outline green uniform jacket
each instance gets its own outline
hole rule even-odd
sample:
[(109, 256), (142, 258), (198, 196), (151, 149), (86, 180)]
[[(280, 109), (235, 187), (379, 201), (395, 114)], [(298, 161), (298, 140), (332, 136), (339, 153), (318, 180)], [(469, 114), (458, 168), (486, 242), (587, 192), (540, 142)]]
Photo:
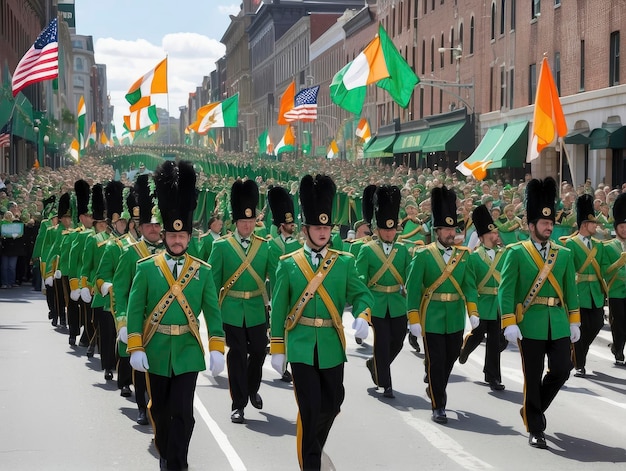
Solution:
[(285, 243), (280, 235), (269, 241), (269, 258), (268, 273), (270, 285), (270, 294), (276, 282), (276, 271), (280, 257), (286, 254), (294, 252), (302, 247), (302, 246), (299, 240), (294, 237)]
[(200, 256), (198, 257), (207, 262), (210, 257), (211, 252), (213, 243), (216, 239), (212, 236), (211, 231), (201, 236), (200, 241), (201, 248), (200, 251)]
[[(418, 248), (411, 262), (407, 279), (407, 305), (409, 324), (421, 323), (424, 332), (440, 334), (446, 334), (461, 331), (465, 328), (466, 313), (465, 304), (470, 315), (478, 315), (476, 306), (477, 296), (473, 270), (468, 262), (470, 253), (468, 249), (464, 247), (454, 246), (449, 262), (455, 259), (460, 250), (462, 255), (452, 272), (451, 276), (455, 279), (465, 297), (465, 301), (461, 298), (447, 301), (431, 300), (425, 312), (420, 312), (422, 297), (441, 275), (446, 265), (435, 241), (427, 246)], [(448, 294), (455, 297), (460, 295), (449, 277), (434, 292), (435, 296)]]
[(55, 271), (58, 269), (60, 270), (59, 264), (61, 252), (62, 236), (64, 228), (61, 224), (49, 227), (45, 232), (40, 255), (41, 259), (41, 273), (44, 280), (49, 276), (53, 276)]
[[(516, 306), (524, 301), (531, 288), (532, 284), (541, 270), (521, 242), (507, 247), (501, 273), (501, 281), (498, 296), (503, 328), (517, 324), (524, 337), (537, 340), (547, 340), (549, 332), (553, 340), (570, 336), (570, 323), (580, 323), (580, 318), (573, 257), (570, 250), (553, 242), (549, 245), (557, 251), (556, 259), (551, 272), (562, 290), (566, 306), (548, 306), (540, 304), (531, 304), (521, 320), (516, 319)], [(557, 293), (547, 279), (539, 291), (538, 296), (545, 297), (557, 297)]]
[[(148, 344), (144, 345), (142, 335), (144, 323), (148, 320), (162, 298), (170, 289), (165, 276), (155, 262), (155, 255), (139, 261), (130, 293), (127, 313), (128, 351), (144, 350), (148, 359), (150, 373), (168, 377), (206, 369), (203, 349), (191, 332), (178, 335), (170, 335), (156, 332)], [(200, 261), (201, 266), (182, 291), (196, 318), (202, 313), (206, 322), (209, 336), (209, 351), (216, 350), (224, 352), (224, 336), (221, 317), (217, 302), (216, 292), (210, 268), (205, 262)], [(173, 301), (161, 319), (160, 325), (188, 325), (188, 319), (177, 300)], [(185, 254), (185, 260), (193, 258)]]
[(604, 243), (603, 258), (604, 277), (609, 289), (609, 298), (626, 298), (626, 253), (622, 253), (622, 245), (619, 239), (614, 239)]
[[(248, 327), (252, 327), (266, 323), (266, 313), (264, 296), (260, 295), (247, 299), (239, 298), (227, 295), (224, 299), (221, 306), (222, 317), (224, 323), (238, 327), (242, 327), (244, 323)], [(231, 244), (229, 240), (236, 237), (232, 234), (219, 239), (214, 242), (209, 260), (217, 294), (237, 270), (243, 262)], [(269, 246), (267, 240), (251, 234), (250, 239), (255, 238), (262, 244), (250, 265), (263, 282), (260, 287), (247, 269), (243, 272), (231, 287), (230, 292), (252, 292), (261, 288), (265, 291), (265, 281), (267, 277), (269, 265)]]
[[(593, 308), (592, 302), (597, 307), (602, 307), (605, 303), (605, 294), (602, 287), (601, 280), (597, 278), (596, 272), (591, 264), (587, 264), (586, 268), (581, 272), (580, 270), (585, 263), (589, 250), (576, 234), (566, 239), (565, 246), (571, 250), (574, 261), (574, 265), (577, 275), (577, 286), (579, 302), (579, 307), (584, 308)], [(599, 240), (592, 238), (592, 247), (597, 247), (597, 253), (595, 259), (599, 266), (603, 261), (603, 256), (604, 246)], [(600, 274), (604, 271), (600, 265)]]
[(503, 263), (503, 256), (504, 248), (496, 248), (494, 261), (497, 264), (495, 270), (485, 283), (483, 289), (478, 288), (487, 275), (493, 262), (485, 251), (485, 247), (481, 245), (469, 256), (469, 264), (473, 269), (477, 290), (478, 298), (477, 307), (480, 319), (489, 320), (496, 320), (498, 317), (498, 305), (497, 292), (499, 284), (498, 280)]
[[(372, 310), (372, 317), (385, 318), (388, 310), (391, 318), (406, 316), (407, 311), (404, 285), (411, 259), (407, 247), (403, 243), (395, 242), (389, 256), (384, 255), (381, 240), (374, 240), (363, 244), (356, 259), (357, 271), (368, 286), (374, 298), (374, 304)], [(388, 269), (381, 275), (373, 286), (369, 286), (370, 281), (383, 265), (383, 262), (374, 250), (374, 246), (378, 246), (386, 261), (390, 256), (394, 256), (392, 264), (402, 279), (400, 284)], [(394, 292), (385, 292), (376, 290), (384, 287), (398, 287)]]
[(349, 247), (347, 251), (352, 254), (355, 258), (356, 259), (361, 249), (364, 244), (371, 241), (373, 237), (369, 236), (364, 236), (364, 237), (357, 239), (355, 239), (349, 242), (348, 247)]
[[(127, 314), (128, 300), (132, 282), (135, 275), (137, 262), (151, 254), (149, 247), (151, 247), (160, 252), (163, 247), (162, 245), (156, 246), (148, 246), (143, 239), (141, 239), (128, 246), (121, 247), (121, 254), (114, 272), (113, 281), (113, 294), (112, 305), (116, 323), (116, 327), (118, 331), (122, 327), (127, 326)], [(128, 356), (126, 344), (118, 341), (118, 351), (121, 356)]]
[(33, 249), (32, 256), (33, 259), (41, 258), (43, 253), (42, 249), (44, 245), (44, 241), (48, 228), (51, 227), (51, 220), (47, 219), (41, 220), (41, 222), (35, 242)]
[(71, 246), (68, 255), (68, 271), (67, 275), (69, 278), (70, 289), (73, 290), (80, 288), (79, 278), (83, 260), (84, 249), (86, 240), (95, 233), (93, 229), (86, 229), (82, 226), (70, 234), (70, 238), (68, 241), (68, 245), (71, 241)]
[(423, 224), (417, 221), (408, 218), (402, 223), (403, 229), (402, 233), (399, 238), (403, 240), (414, 242), (419, 241), (425, 242), (426, 237), (423, 231)]
[[(293, 257), (304, 248), (280, 258), (276, 275), (276, 285), (273, 291), (271, 318), (271, 353), (285, 353), (287, 361), (314, 365), (315, 360), (314, 355), (317, 348), (317, 361), (321, 369), (331, 368), (347, 361), (345, 351), (338, 332), (334, 327), (316, 327), (297, 324), (289, 333), (285, 331), (285, 320), (291, 309), (298, 302), (308, 283)], [(324, 279), (323, 284), (341, 317), (346, 304), (353, 304), (352, 314), (355, 318), (360, 316), (368, 320), (375, 300), (357, 272), (354, 257), (347, 253), (328, 249), (326, 260), (332, 253), (340, 255)], [(301, 316), (309, 318), (332, 319), (329, 312), (318, 292), (308, 301)], [(310, 264), (310, 257), (304, 254)], [(319, 267), (324, 265), (323, 259)]]
[(98, 267), (103, 256), (107, 245), (112, 236), (107, 232), (93, 233), (85, 242), (83, 257), (83, 262), (80, 268), (79, 275), (81, 288), (86, 288), (90, 289), (92, 296), (91, 306), (94, 308), (104, 307), (106, 304), (105, 300), (100, 292), (96, 287), (97, 271)]

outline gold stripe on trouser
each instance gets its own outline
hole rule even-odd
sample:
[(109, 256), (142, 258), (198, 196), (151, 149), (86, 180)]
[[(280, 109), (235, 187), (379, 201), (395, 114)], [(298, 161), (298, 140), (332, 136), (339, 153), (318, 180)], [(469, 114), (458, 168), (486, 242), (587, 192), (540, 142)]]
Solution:
[(433, 409), (439, 408), (435, 402), (433, 391), (431, 387), (431, 382), (430, 367), (431, 365), (427, 340), (425, 333), (423, 336), (423, 341), (425, 353), (426, 370), (428, 377), (428, 383), (427, 388), (429, 392), (431, 404)]
[(527, 392), (525, 375), (526, 371), (524, 360), (524, 356), (522, 352), (522, 348), (521, 341), (518, 339), (517, 341), (522, 363), (522, 370), (524, 375), (523, 394), (523, 401), (521, 411), (521, 413), (524, 425), (526, 428), (527, 432), (529, 432), (525, 406), (526, 400), (526, 394)]
[(146, 389), (148, 394), (148, 402), (147, 407), (148, 417), (150, 421), (151, 425), (153, 429), (153, 440), (155, 447), (160, 454), (161, 454), (157, 447), (155, 437), (156, 439), (156, 424), (152, 416), (151, 410), (152, 402), (152, 396), (150, 383), (149, 379), (149, 375), (147, 371), (143, 373), (132, 369), (132, 375), (139, 374), (145, 374)]
[(296, 390), (296, 383), (297, 382), (293, 381), (293, 387), (296, 403), (298, 407), (298, 411), (296, 425), (296, 438), (297, 454), (299, 465), (299, 467), (302, 471), (303, 467), (302, 444), (303, 434), (303, 430), (301, 418), (299, 410), (298, 399), (297, 401), (298, 396)]

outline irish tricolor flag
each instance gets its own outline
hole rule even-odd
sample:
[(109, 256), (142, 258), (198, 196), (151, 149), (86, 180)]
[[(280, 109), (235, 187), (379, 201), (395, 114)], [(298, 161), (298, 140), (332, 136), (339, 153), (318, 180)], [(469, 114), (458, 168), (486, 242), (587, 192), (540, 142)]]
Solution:
[(167, 57), (153, 69), (137, 80), (130, 88), (126, 96), (127, 101), (132, 105), (136, 103), (142, 98), (148, 97), (154, 94), (161, 94), (168, 93), (167, 78)]
[(295, 137), (292, 126), (288, 125), (282, 138), (279, 142), (275, 147), (275, 155), (278, 155), (283, 152), (289, 152), (294, 150), (295, 146)]
[(86, 124), (86, 108), (85, 103), (84, 96), (81, 96), (79, 102), (77, 110), (77, 131), (79, 146), (82, 150), (85, 146), (86, 140), (85, 136)]
[(156, 107), (156, 105), (149, 105), (151, 106), (142, 107), (135, 110), (132, 106), (130, 115), (125, 115), (123, 118), (126, 129), (130, 131), (138, 131), (158, 123), (158, 117)]
[(327, 154), (327, 159), (331, 159), (336, 158), (339, 154), (339, 149), (336, 140), (333, 139), (328, 149)]
[(198, 109), (197, 114), (196, 121), (188, 127), (197, 133), (203, 135), (207, 133), (209, 129), (213, 128), (230, 127), (238, 127), (238, 94), (237, 94), (221, 102), (210, 103)]
[(366, 118), (361, 118), (357, 126), (355, 133), (357, 137), (360, 137), (366, 144), (371, 138), (371, 131), (368, 122)]

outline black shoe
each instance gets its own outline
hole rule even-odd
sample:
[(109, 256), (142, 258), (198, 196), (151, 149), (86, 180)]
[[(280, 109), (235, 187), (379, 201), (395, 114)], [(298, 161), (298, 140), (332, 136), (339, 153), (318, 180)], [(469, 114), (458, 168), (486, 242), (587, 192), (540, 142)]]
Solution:
[(58, 325), (58, 322), (56, 318), (55, 318), (53, 319), (52, 320), (51, 325), (55, 327)]
[(89, 343), (82, 340), (79, 343), (79, 347), (89, 347)]
[(370, 358), (366, 360), (366, 366), (370, 372), (372, 380), (376, 386), (378, 386), (377, 379), (376, 381), (376, 376), (373, 363), (373, 358)]
[(59, 324), (60, 327), (63, 328), (67, 328), (67, 324), (65, 319), (60, 319)]
[(287, 370), (286, 369), (281, 378), (281, 381), (288, 383), (291, 383), (293, 379), (292, 376), (292, 374)]
[(542, 449), (547, 449), (548, 447), (546, 442), (545, 437), (543, 432), (534, 432), (536, 433), (531, 432), (529, 435), (529, 445), (532, 447)]
[(108, 381), (113, 379), (113, 374), (112, 370), (105, 370), (104, 377), (104, 379)]
[(137, 424), (142, 425), (147, 425), (149, 422), (147, 416), (146, 411), (147, 410), (139, 408), (137, 418), (136, 420)]
[(490, 385), (491, 390), (497, 391), (501, 391), (505, 389), (505, 385), (502, 384), (501, 381), (496, 379), (497, 380), (494, 380), (488, 381), (489, 387)]
[(395, 398), (395, 396), (392, 387), (388, 387), (384, 389), (384, 391), (383, 396), (386, 398)]
[(262, 409), (263, 407), (263, 401), (261, 397), (258, 393), (257, 393), (250, 395), (250, 402), (253, 407), (257, 409)]
[(74, 336), (70, 336), (69, 339), (69, 345), (75, 346), (76, 344), (76, 337)]
[(462, 348), (461, 349), (459, 356), (459, 363), (461, 364), (465, 364), (469, 356), (469, 351), (466, 350), (468, 349)]
[(575, 370), (577, 371), (574, 374), (575, 377), (584, 378), (586, 377), (586, 371), (584, 367), (580, 368)]
[(231, 412), (231, 422), (241, 424), (243, 424), (245, 420), (244, 417), (244, 410), (242, 409), (236, 409)]
[(132, 393), (130, 387), (128, 386), (123, 386), (121, 389), (120, 395), (123, 397), (130, 397)]
[(427, 384), (429, 383), (429, 380), (428, 375), (426, 372), (423, 377), (423, 382)]
[(431, 420), (439, 424), (446, 424), (448, 420), (444, 408), (440, 408), (433, 410)]
[(86, 354), (87, 358), (91, 358), (94, 356), (95, 350), (95, 346), (91, 345), (89, 345), (87, 349), (87, 350)]
[(50, 310), (48, 314), (48, 319), (50, 320), (54, 318), (53, 314)]
[(160, 466), (160, 470), (167, 470), (167, 461), (165, 458), (161, 457), (159, 459)]
[(361, 338), (355, 337), (355, 340), (358, 345), (361, 345), (363, 341)]

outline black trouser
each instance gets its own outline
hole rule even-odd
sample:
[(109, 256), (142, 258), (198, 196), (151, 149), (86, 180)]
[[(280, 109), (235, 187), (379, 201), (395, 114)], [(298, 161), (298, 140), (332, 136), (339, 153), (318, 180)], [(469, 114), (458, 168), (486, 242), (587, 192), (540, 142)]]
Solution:
[(101, 361), (101, 368), (104, 370), (111, 370), (115, 369), (116, 363), (115, 353), (116, 347), (116, 332), (115, 321), (112, 313), (100, 307), (96, 308), (93, 308), (95, 320), (99, 334), (99, 350)]
[(624, 347), (626, 343), (626, 298), (609, 298), (609, 321), (611, 328), (613, 342), (612, 343), (612, 350), (617, 361), (624, 361)]
[(402, 349), (404, 340), (406, 336), (406, 316), (401, 316), (392, 318), (387, 310), (385, 318), (373, 317), (371, 318), (374, 335), (374, 345), (373, 349), (374, 357), (374, 367), (378, 385), (384, 388), (391, 387), (392, 383), (390, 370), (390, 366)]
[(247, 405), (249, 397), (257, 393), (261, 384), (263, 364), (266, 356), (267, 336), (267, 324), (262, 324), (251, 327), (246, 327), (244, 322), (244, 327), (238, 327), (224, 323), (226, 344), (229, 348), (227, 356), (227, 366), (230, 392), (232, 401), (232, 410), (242, 409)]
[(147, 397), (146, 374), (142, 372), (138, 372), (132, 369), (130, 365), (130, 356), (122, 357), (118, 355), (117, 370), (117, 385), (119, 390), (126, 386), (134, 385), (135, 396), (135, 400), (139, 409), (146, 409), (147, 405)]
[(52, 320), (58, 320), (61, 324), (65, 324), (66, 320), (65, 297), (64, 292), (63, 279), (53, 278), (53, 285), (51, 289), (53, 293), (54, 310), (52, 312), (53, 315)]
[(455, 363), (459, 356), (460, 350), (463, 340), (463, 330), (457, 332), (446, 334), (437, 334), (427, 332), (424, 337), (424, 342), (426, 357), (426, 365), (429, 382), (428, 386), (430, 393), (432, 409), (445, 408), (447, 403), (447, 397), (446, 390), (450, 374)]
[(198, 372), (189, 372), (184, 374), (167, 377), (149, 373), (149, 388), (151, 400), (150, 411), (154, 426), (155, 444), (161, 458), (165, 459), (167, 463), (167, 469), (183, 469), (188, 466), (187, 459), (189, 446), (195, 422), (193, 415), (193, 408), (194, 396)]
[(335, 418), (339, 414), (345, 395), (343, 384), (344, 372), (344, 363), (329, 369), (320, 369), (317, 363), (317, 351), (314, 352), (315, 366), (300, 363), (291, 363), (294, 389), (298, 406), (297, 429), (297, 450), (299, 463), (302, 470), (320, 470), (322, 451)]
[[(524, 389), (524, 395), (523, 418), (528, 432), (534, 433), (543, 432), (546, 427), (546, 421), (544, 413), (563, 385), (567, 380), (573, 366), (570, 352), (571, 342), (569, 337), (553, 340), (535, 340), (524, 337), (519, 343), (522, 360), (522, 366), (525, 380)], [(543, 377), (545, 357), (548, 357), (548, 372)]]
[(81, 342), (85, 342), (89, 344), (89, 346), (93, 348), (97, 344), (98, 338), (97, 325), (95, 321), (94, 311), (91, 305), (91, 302), (87, 303), (80, 298), (78, 302), (80, 306), (81, 318), (81, 324), (84, 328), (83, 334), (81, 337)]
[(486, 382), (496, 381), (501, 381), (501, 369), (500, 365), (501, 351), (500, 345), (501, 329), (501, 322), (499, 317), (494, 320), (490, 320), (480, 319), (479, 325), (466, 335), (463, 343), (462, 350), (468, 355), (476, 349), (486, 335), (487, 337), (486, 343), (484, 367), (483, 370)]
[(45, 290), (46, 302), (49, 310), (48, 317), (51, 320), (57, 318), (55, 311), (56, 310), (54, 298), (55, 295), (54, 290), (54, 283), (52, 287), (45, 285)]
[(581, 334), (580, 338), (577, 342), (573, 344), (573, 356), (574, 368), (579, 369), (584, 368), (586, 364), (586, 358), (590, 347), (596, 337), (604, 325), (604, 315), (602, 307), (584, 308), (580, 307), (580, 312), (581, 324), (580, 328)]

